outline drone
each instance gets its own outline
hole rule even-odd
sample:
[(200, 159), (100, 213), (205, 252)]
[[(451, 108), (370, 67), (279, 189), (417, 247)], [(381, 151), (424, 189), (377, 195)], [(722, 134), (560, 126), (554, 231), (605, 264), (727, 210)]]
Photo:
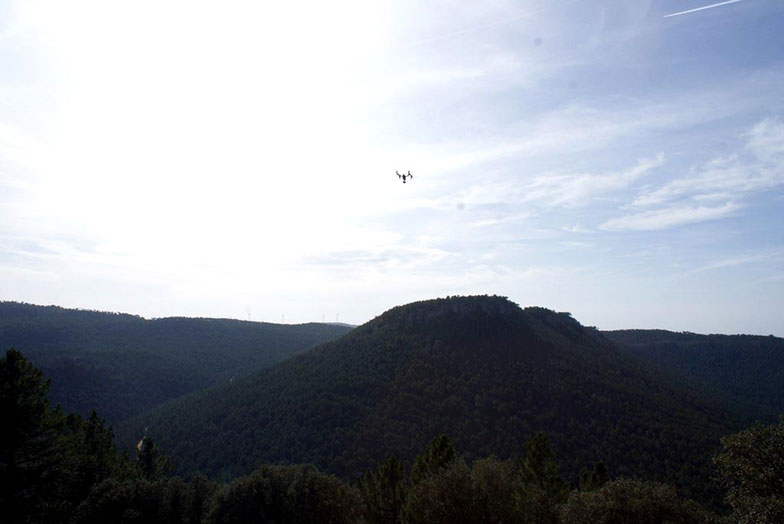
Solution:
[(402, 179), (402, 180), (405, 185), (407, 177), (408, 178), (413, 178), (413, 176), (410, 172), (409, 170), (407, 174), (405, 174), (401, 175), (400, 173), (396, 171), (397, 176)]

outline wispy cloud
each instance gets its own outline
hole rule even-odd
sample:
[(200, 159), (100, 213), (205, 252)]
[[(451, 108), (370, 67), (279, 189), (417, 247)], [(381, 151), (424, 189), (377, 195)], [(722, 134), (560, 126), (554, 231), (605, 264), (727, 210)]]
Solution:
[(505, 225), (519, 222), (531, 218), (531, 213), (518, 213), (520, 214), (505, 215), (477, 220), (469, 224), (470, 227), (479, 228), (494, 226)]
[(391, 246), (386, 248), (371, 250), (357, 250), (335, 251), (319, 255), (311, 255), (304, 257), (302, 263), (307, 266), (332, 267), (345, 268), (355, 271), (370, 268), (387, 268), (393, 266), (398, 269), (435, 264), (451, 256), (450, 252), (436, 248), (414, 247), (408, 246)]
[[(421, 139), (415, 144), (400, 145), (396, 156), (411, 158), (421, 171), (429, 173), (442, 186), (456, 180), (455, 174), (480, 166), (511, 164), (526, 161), (514, 175), (517, 179), (534, 175), (527, 160), (531, 159), (552, 165), (552, 159), (557, 158), (562, 161), (583, 158), (590, 153), (593, 159), (603, 152), (616, 148), (634, 151), (638, 158), (651, 154), (648, 144), (655, 143), (662, 144), (662, 137), (673, 137), (694, 126), (702, 126), (753, 110), (760, 110), (759, 99), (753, 94), (762, 90), (773, 90), (773, 82), (755, 77), (732, 80), (721, 86), (687, 90), (665, 96), (634, 99), (609, 98), (598, 101), (575, 100), (549, 108), (508, 125), (487, 125), (482, 116), (471, 115), (472, 119), (450, 117), (454, 112), (444, 111), (438, 125), (430, 129), (429, 122), (418, 122), (414, 131)], [(449, 131), (441, 127), (446, 120), (450, 125)], [(494, 115), (493, 110), (489, 108), (482, 115)], [(474, 179), (460, 181), (461, 187)], [(483, 185), (487, 185), (487, 175), (485, 171)], [(589, 173), (596, 170), (585, 164)]]
[(521, 197), (525, 201), (536, 201), (552, 206), (574, 207), (588, 203), (595, 196), (629, 187), (632, 183), (664, 163), (664, 156), (660, 153), (657, 157), (638, 161), (636, 165), (623, 171), (597, 174), (586, 173), (570, 174), (549, 174), (538, 177), (529, 185), (525, 189), (525, 194)]
[(458, 37), (473, 33), (490, 30), (500, 26), (512, 24), (522, 19), (528, 19), (549, 10), (563, 9), (566, 5), (575, 3), (575, 0), (569, 0), (560, 2), (548, 2), (545, 7), (517, 12), (511, 12), (500, 18), (493, 19), (479, 24), (474, 23), (468, 26), (432, 36), (425, 37), (407, 44), (405, 48), (413, 48), (447, 39)]
[(768, 118), (757, 125), (744, 135), (747, 139), (746, 149), (753, 153), (760, 160), (778, 162), (784, 158), (784, 125), (779, 118)]
[(0, 187), (5, 186), (20, 189), (30, 189), (33, 185), (27, 178), (31, 169), (42, 163), (37, 153), (39, 146), (28, 134), (18, 127), (4, 122), (0, 122)]
[(705, 10), (740, 2), (744, 0), (728, 0), (726, 1), (692, 9), (665, 15), (664, 14), (664, 18), (673, 17), (691, 13)]
[(743, 207), (733, 202), (728, 202), (720, 206), (702, 206), (686, 205), (674, 206), (632, 214), (617, 218), (611, 219), (601, 224), (600, 229), (613, 231), (628, 230), (645, 231), (660, 230), (678, 226), (723, 218), (732, 214)]
[(717, 219), (729, 216), (744, 206), (744, 199), (748, 196), (784, 184), (784, 124), (776, 118), (769, 118), (756, 125), (748, 132), (741, 135), (745, 140), (735, 153), (714, 158), (704, 164), (691, 168), (685, 176), (673, 179), (659, 187), (650, 187), (636, 197), (628, 208), (637, 210), (622, 217), (611, 219), (603, 223), (601, 228), (611, 230), (631, 229), (638, 230), (657, 230), (684, 224)]
[(0, 279), (4, 276), (9, 276), (13, 278), (34, 279), (39, 281), (50, 282), (58, 281), (58, 277), (55, 273), (47, 271), (41, 271), (23, 267), (4, 265), (0, 265)]
[(783, 252), (777, 251), (754, 254), (749, 254), (720, 259), (692, 270), (691, 273), (696, 273), (751, 264), (755, 264), (769, 261), (775, 259), (781, 259)]
[(499, 76), (515, 74), (522, 65), (519, 59), (510, 53), (503, 53), (484, 60), (479, 64), (468, 66), (445, 68), (430, 68), (408, 71), (400, 76), (392, 79), (385, 84), (384, 91), (393, 94), (398, 95), (405, 91), (426, 89), (449, 84), (473, 82), (483, 78), (498, 81)]
[(594, 233), (595, 231), (584, 226), (580, 223), (570, 226), (564, 226), (560, 229), (569, 233), (581, 234), (585, 234)]
[(754, 192), (776, 186), (784, 182), (784, 170), (773, 166), (761, 166), (754, 160), (743, 159), (737, 155), (713, 159), (704, 165), (692, 170), (688, 176), (673, 180), (662, 187), (640, 196), (634, 201), (634, 205), (639, 206), (655, 205), (672, 201), (683, 197), (687, 197), (699, 200), (714, 200), (725, 195)]
[(760, 279), (755, 282), (758, 284), (762, 284), (773, 283), (784, 282), (784, 273), (777, 273), (764, 278)]

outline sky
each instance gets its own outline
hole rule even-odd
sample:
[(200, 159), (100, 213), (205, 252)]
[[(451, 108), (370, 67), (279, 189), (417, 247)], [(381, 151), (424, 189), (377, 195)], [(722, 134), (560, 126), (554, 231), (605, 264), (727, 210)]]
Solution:
[[(148, 317), (201, 316), (290, 323), (336, 321), (360, 324), (399, 304), (449, 295), (498, 294), (518, 303), (569, 312), (582, 323), (603, 329), (654, 328), (703, 333), (784, 334), (784, 30), (784, 2), (773, 0), (559, 0), (257, 2), (0, 0), (0, 300), (133, 313)], [(405, 185), (394, 173), (412, 172)]]

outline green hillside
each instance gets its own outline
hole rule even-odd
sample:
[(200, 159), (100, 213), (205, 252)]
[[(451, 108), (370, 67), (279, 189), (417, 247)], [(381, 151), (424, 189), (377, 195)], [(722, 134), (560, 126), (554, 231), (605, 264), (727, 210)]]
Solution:
[(322, 469), (351, 479), (390, 454), (409, 461), (436, 435), (443, 433), (452, 437), (468, 459), (493, 455), (502, 458), (518, 456), (536, 430), (548, 434), (567, 475), (573, 480), (579, 470), (603, 459), (614, 476), (634, 476), (674, 482), (696, 494), (707, 484), (709, 456), (736, 423), (733, 417), (666, 374), (617, 348), (596, 330), (583, 327), (569, 315), (540, 308), (521, 308), (502, 297), (457, 297), (415, 303), (393, 309), (340, 338), (256, 374), (135, 418), (131, 430), (139, 434), (145, 426), (184, 472), (197, 470), (226, 479), (249, 472), (262, 463), (312, 462)]
[(221, 319), (167, 318), (151, 320), (131, 315), (38, 306), (12, 302), (0, 302), (0, 349), (17, 348), (52, 381), (51, 401), (62, 405), (66, 411), (87, 415), (95, 409), (110, 422), (115, 423), (167, 400), (257, 371), (320, 343), (333, 339), (349, 331), (349, 327), (323, 324), (282, 325)]
[(784, 411), (784, 339), (771, 336), (731, 335), (703, 335), (692, 333), (678, 333), (660, 330), (620, 330), (601, 333), (618, 345), (645, 360), (678, 373), (684, 378), (724, 402), (730, 408), (744, 415), (749, 423), (753, 421), (775, 422)]

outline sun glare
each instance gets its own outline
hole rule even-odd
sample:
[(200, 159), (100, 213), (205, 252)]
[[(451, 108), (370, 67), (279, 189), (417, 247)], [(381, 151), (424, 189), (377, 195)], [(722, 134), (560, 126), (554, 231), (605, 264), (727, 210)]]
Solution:
[(151, 255), (160, 263), (180, 265), (190, 259), (211, 259), (222, 251), (240, 252), (260, 260), (261, 250), (301, 254), (296, 245), (330, 238), (330, 228), (348, 208), (342, 204), (356, 198), (351, 185), (367, 176), (367, 140), (362, 135), (362, 88), (367, 61), (384, 43), (382, 4), (298, 2), (275, 4), (254, 2), (192, 3), (43, 2), (27, 8), (21, 19), (30, 21), (61, 86), (54, 102), (45, 169), (38, 173), (37, 207), (74, 223), (66, 225), (98, 237), (106, 248)]

